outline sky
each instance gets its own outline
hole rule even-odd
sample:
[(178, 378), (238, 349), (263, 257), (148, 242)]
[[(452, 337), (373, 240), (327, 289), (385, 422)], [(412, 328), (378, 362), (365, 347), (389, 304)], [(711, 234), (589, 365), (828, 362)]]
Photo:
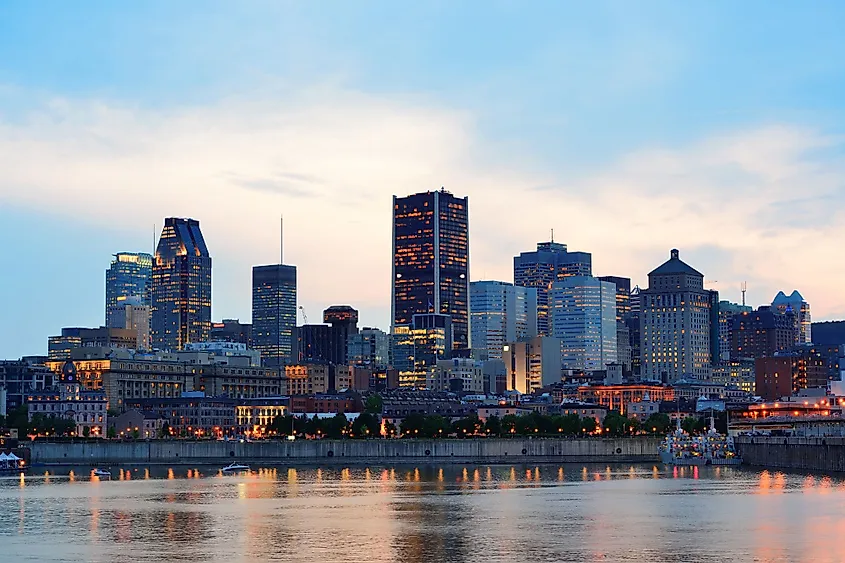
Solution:
[(391, 196), (442, 188), (469, 197), (471, 278), (512, 281), (512, 257), (550, 238), (593, 255), (594, 275), (623, 275), (646, 288), (648, 272), (666, 260), (672, 247), (728, 300), (739, 301), (741, 282), (747, 282), (749, 305), (769, 304), (777, 291), (798, 289), (811, 304), (814, 320), (845, 318), (843, 243), (845, 234), (845, 3), (834, 1), (657, 2), (477, 1), (410, 2), (241, 0), (85, 2), (5, 0), (0, 3), (0, 308), (0, 359), (46, 353), (47, 338), (65, 326), (98, 326), (104, 322), (104, 271), (117, 251), (150, 251), (166, 216), (198, 218), (213, 259), (213, 318), (251, 319), (251, 266), (279, 262), (279, 215), (285, 217), (284, 262), (298, 266), (300, 302), (313, 322), (329, 304), (350, 304), (360, 310), (361, 325), (390, 328)]

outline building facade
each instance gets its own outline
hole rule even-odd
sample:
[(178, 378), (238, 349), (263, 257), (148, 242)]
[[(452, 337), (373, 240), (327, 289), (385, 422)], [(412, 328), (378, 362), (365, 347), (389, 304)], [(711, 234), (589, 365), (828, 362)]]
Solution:
[(617, 288), (615, 283), (601, 281), (597, 278), (589, 276), (570, 276), (562, 280), (553, 283), (549, 295), (549, 318), (552, 336), (561, 340), (562, 368), (569, 369), (591, 371), (605, 370), (608, 364), (617, 362)]
[(350, 365), (359, 366), (367, 366), (377, 370), (387, 368), (390, 364), (390, 336), (379, 328), (364, 327), (358, 333), (350, 334), (347, 344), (347, 360)]
[(669, 260), (649, 274), (649, 288), (640, 292), (641, 321), (642, 377), (670, 383), (682, 378), (709, 379), (711, 372), (711, 306), (712, 294), (703, 287), (705, 276), (680, 260), (678, 250), (672, 249)]
[(536, 288), (537, 292), (537, 328), (539, 336), (550, 336), (548, 293), (552, 284), (569, 276), (592, 276), (592, 258), (590, 253), (580, 252), (569, 252), (566, 245), (552, 241), (537, 244), (536, 251), (524, 252), (514, 258), (514, 284), (518, 286)]
[(126, 328), (124, 324), (112, 318), (115, 312), (123, 309), (123, 302), (132, 298), (137, 304), (149, 307), (151, 303), (151, 288), (153, 257), (146, 253), (137, 253), (121, 252), (114, 255), (111, 265), (106, 271), (105, 327)]
[(459, 198), (442, 189), (438, 191), (420, 193), (401, 198), (393, 197), (393, 241), (392, 318), (393, 326), (410, 325), (416, 314), (442, 314), (451, 316), (453, 329), (453, 347), (466, 349), (469, 344), (469, 253), (468, 198)]
[(757, 311), (743, 312), (733, 316), (731, 335), (732, 342), (731, 351), (731, 357), (738, 360), (772, 356), (777, 353), (787, 351), (795, 347), (798, 334), (793, 312), (789, 310), (783, 313), (771, 307), (761, 306)]
[(467, 393), (482, 394), (484, 390), (483, 363), (472, 359), (464, 358), (454, 358), (449, 360), (441, 360), (437, 362), (435, 368), (429, 372), (426, 389), (432, 391), (447, 391), (457, 393)]
[(252, 275), (252, 346), (260, 351), (263, 361), (270, 366), (279, 366), (293, 362), (294, 330), (296, 326), (297, 304), (297, 271), (295, 266), (280, 265), (253, 266)]
[(76, 425), (75, 436), (105, 437), (108, 420), (106, 395), (101, 391), (88, 390), (80, 383), (74, 362), (66, 361), (59, 372), (56, 383), (53, 387), (29, 394), (26, 397), (28, 419), (30, 422), (39, 415), (46, 418), (62, 418), (74, 421)]
[(169, 398), (159, 398), (129, 399), (126, 404), (127, 408), (151, 413), (166, 420), (171, 433), (175, 436), (202, 437), (232, 437), (238, 435), (236, 424), (236, 401), (225, 397), (206, 397), (201, 394), (188, 393), (184, 396)]
[(772, 307), (783, 314), (791, 311), (796, 328), (796, 345), (802, 345), (813, 342), (812, 335), (812, 321), (809, 302), (808, 304), (798, 291), (796, 289), (788, 296), (782, 291), (777, 294), (772, 303)]
[(120, 304), (112, 309), (111, 319), (110, 320), (113, 328), (129, 330), (133, 331), (136, 335), (136, 344), (133, 349), (140, 350), (151, 350), (151, 345), (150, 326), (151, 310), (150, 305), (142, 304), (138, 298), (133, 297), (120, 302)]
[(506, 371), (506, 390), (518, 392), (524, 394), (532, 393), (541, 388), (561, 381), (561, 342), (558, 338), (538, 336), (527, 341), (510, 343), (506, 344), (504, 348), (503, 360)]
[(523, 341), (537, 336), (537, 289), (523, 287), (500, 281), (477, 281), (470, 284), (471, 348), (479, 360), (501, 360), (504, 345), (509, 342)]
[(211, 275), (212, 261), (197, 221), (193, 219), (167, 218), (158, 243), (152, 270), (151, 333), (152, 347), (163, 350), (181, 350), (188, 342), (200, 342), (208, 340), (211, 327)]
[(69, 359), (73, 350), (81, 348), (95, 348), (138, 349), (139, 330), (134, 329), (101, 327), (97, 328), (67, 327), (61, 329), (61, 335), (48, 337), (48, 356), (50, 360), (64, 360)]
[(752, 306), (743, 305), (724, 300), (719, 302), (718, 321), (719, 347), (720, 353), (718, 358), (722, 361), (729, 361), (734, 359), (735, 354), (731, 353), (734, 347), (733, 340), (734, 317), (743, 313), (753, 313)]
[(246, 345), (248, 347), (252, 347), (252, 325), (247, 323), (242, 323), (237, 319), (224, 319), (220, 322), (211, 323), (210, 341), (218, 341), (238, 343)]

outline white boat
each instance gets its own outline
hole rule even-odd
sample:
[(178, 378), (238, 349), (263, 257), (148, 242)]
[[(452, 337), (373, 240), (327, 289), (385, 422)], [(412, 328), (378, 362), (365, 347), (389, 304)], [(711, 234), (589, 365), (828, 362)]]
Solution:
[(93, 475), (100, 478), (109, 478), (110, 480), (111, 474), (109, 471), (97, 468), (93, 469), (92, 474)]
[(239, 464), (234, 462), (220, 470), (224, 473), (249, 472), (251, 468), (247, 465)]
[(669, 465), (694, 466), (712, 465), (717, 466), (739, 465), (743, 462), (735, 450), (732, 438), (718, 434), (716, 430), (711, 416), (710, 430), (702, 437), (691, 437), (680, 428), (680, 419), (678, 419), (676, 431), (665, 438), (659, 449), (660, 456), (662, 462)]

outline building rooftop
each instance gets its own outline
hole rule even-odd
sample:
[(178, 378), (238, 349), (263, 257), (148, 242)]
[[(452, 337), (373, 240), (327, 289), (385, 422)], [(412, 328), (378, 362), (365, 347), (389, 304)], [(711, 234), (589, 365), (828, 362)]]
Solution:
[(656, 275), (667, 275), (682, 274), (699, 276), (703, 278), (703, 274), (702, 274), (684, 262), (679, 257), (679, 251), (676, 249), (672, 249), (670, 253), (670, 259), (654, 270), (649, 273), (649, 276)]

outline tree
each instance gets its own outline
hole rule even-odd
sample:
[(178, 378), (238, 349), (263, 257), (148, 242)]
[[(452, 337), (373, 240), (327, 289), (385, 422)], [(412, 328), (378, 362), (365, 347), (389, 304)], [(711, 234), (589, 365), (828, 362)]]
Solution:
[(359, 415), (352, 423), (352, 436), (358, 438), (378, 437), (380, 434), (380, 424), (378, 418), (373, 414), (366, 412)]
[(377, 394), (372, 394), (366, 400), (364, 409), (366, 413), (373, 414), (381, 414), (383, 409), (383, 401), (381, 396)]
[(87, 438), (90, 436), (90, 432), (91, 430), (89, 426), (85, 426), (84, 428), (83, 426), (83, 433), (82, 431), (83, 437)]
[(571, 413), (561, 417), (559, 429), (560, 427), (563, 433), (570, 436), (573, 436), (581, 433), (582, 429), (581, 419), (576, 413)]
[(484, 425), (480, 420), (477, 415), (473, 413), (452, 423), (451, 431), (461, 438), (475, 435), (481, 432)]
[(384, 425), (384, 429), (385, 437), (391, 438), (397, 435), (397, 429), (395, 424), (391, 421), (387, 421)]
[(682, 429), (691, 435), (703, 432), (706, 428), (706, 424), (703, 419), (701, 419), (695, 416), (688, 416), (683, 419), (681, 425)]
[(414, 413), (403, 418), (400, 427), (402, 437), (406, 437), (410, 438), (417, 437), (423, 437), (419, 435), (423, 432), (426, 419), (425, 415)]
[(140, 435), (139, 431), (136, 427), (132, 432), (132, 436), (133, 440), (138, 440)]
[(661, 435), (666, 434), (671, 430), (671, 421), (668, 415), (664, 413), (652, 413), (642, 424), (643, 429), (647, 432)]
[(158, 434), (158, 438), (162, 439), (170, 437), (170, 427), (168, 423), (164, 423), (160, 428)]
[(449, 435), (451, 428), (450, 421), (439, 415), (425, 416), (422, 434), (426, 437), (431, 438), (445, 437)]
[(517, 432), (517, 427), (518, 417), (512, 414), (508, 414), (503, 417), (501, 422), (502, 434), (504, 436), (512, 436)]
[(608, 435), (619, 437), (633, 433), (635, 426), (634, 422), (629, 419), (625, 416), (614, 410), (610, 410), (605, 417), (603, 424), (604, 429)]
[(107, 438), (112, 439), (116, 438), (116, 430), (114, 426), (108, 428), (107, 433)]
[(501, 419), (497, 416), (490, 416), (485, 423), (484, 428), (485, 433), (491, 436), (501, 436), (502, 432), (502, 424)]
[(592, 417), (588, 416), (581, 419), (580, 422), (581, 431), (586, 434), (594, 433), (598, 425), (596, 419)]
[(325, 433), (328, 438), (337, 439), (342, 438), (347, 428), (348, 422), (346, 417), (343, 413), (338, 413), (333, 417), (325, 420)]

